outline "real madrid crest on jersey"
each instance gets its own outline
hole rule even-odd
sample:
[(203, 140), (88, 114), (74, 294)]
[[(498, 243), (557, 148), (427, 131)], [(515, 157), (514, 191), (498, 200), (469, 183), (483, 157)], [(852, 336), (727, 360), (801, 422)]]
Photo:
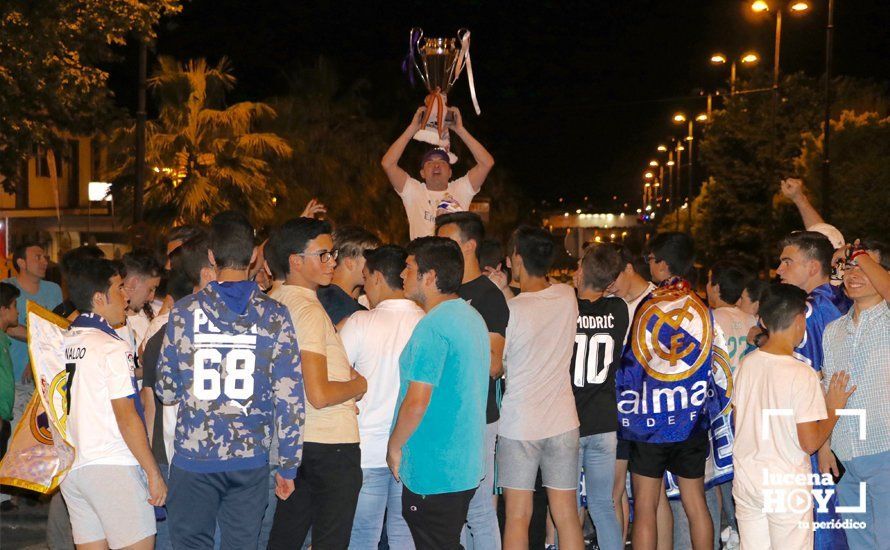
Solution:
[(676, 279), (655, 290), (638, 308), (633, 322), (630, 344), (625, 352), (621, 368), (616, 374), (616, 386), (621, 436), (626, 439), (654, 443), (682, 442), (696, 431), (706, 428), (708, 421), (706, 406), (709, 397), (721, 392), (712, 386), (715, 331), (711, 312), (698, 296), (690, 289), (689, 283), (680, 279)]

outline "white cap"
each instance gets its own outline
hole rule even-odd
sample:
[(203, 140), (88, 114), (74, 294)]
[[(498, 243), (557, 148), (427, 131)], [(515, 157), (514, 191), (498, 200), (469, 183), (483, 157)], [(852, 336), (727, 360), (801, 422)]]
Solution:
[(845, 247), (845, 241), (843, 235), (835, 226), (825, 223), (818, 223), (806, 228), (806, 230), (820, 233), (827, 237), (835, 250)]

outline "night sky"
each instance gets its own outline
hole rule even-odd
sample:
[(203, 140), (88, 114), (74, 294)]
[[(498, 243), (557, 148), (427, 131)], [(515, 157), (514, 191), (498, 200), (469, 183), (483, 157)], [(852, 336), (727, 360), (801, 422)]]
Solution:
[[(224, 54), (232, 60), (239, 83), (231, 100), (258, 100), (287, 92), (288, 78), (323, 55), (334, 61), (343, 79), (362, 78), (369, 81), (370, 114), (383, 117), (401, 116), (405, 124), (424, 96), (422, 88), (411, 89), (400, 68), (411, 26), (422, 26), (427, 36), (454, 36), (461, 26), (472, 30), (471, 54), (483, 116), (473, 114), (464, 74), (448, 100), (462, 109), (467, 128), (492, 151), (502, 169), (534, 199), (565, 197), (572, 202), (587, 194), (598, 207), (609, 208), (613, 194), (632, 199), (638, 195), (640, 176), (657, 145), (678, 130), (670, 122), (670, 114), (681, 109), (694, 113), (705, 109), (699, 92), (725, 85), (729, 67), (715, 68), (707, 62), (712, 51), (757, 50), (771, 67), (774, 25), (772, 17), (750, 14), (749, 3), (733, 0), (648, 0), (508, 2), (455, 0), (440, 2), (302, 2), (290, 0), (189, 0), (181, 15), (162, 22), (154, 52), (184, 59), (203, 56), (215, 61)], [(837, 0), (835, 18), (835, 73), (890, 81), (890, 32), (890, 3), (885, 0)], [(824, 71), (826, 0), (816, 0), (807, 15), (783, 19), (782, 72), (802, 70), (816, 77)], [(126, 61), (112, 69), (112, 86), (120, 103), (130, 108), (135, 104), (135, 55), (127, 50)], [(387, 140), (395, 139), (401, 126)]]

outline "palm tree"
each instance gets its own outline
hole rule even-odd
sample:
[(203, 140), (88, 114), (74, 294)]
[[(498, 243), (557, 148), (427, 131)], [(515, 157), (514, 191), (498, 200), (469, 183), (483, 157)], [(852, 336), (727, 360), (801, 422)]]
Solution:
[[(283, 183), (274, 173), (271, 162), (291, 157), (293, 151), (287, 141), (273, 133), (256, 131), (257, 124), (277, 117), (275, 110), (265, 103), (243, 102), (225, 107), (225, 93), (233, 88), (236, 82), (226, 57), (212, 68), (203, 58), (180, 64), (172, 58), (161, 55), (158, 69), (148, 83), (158, 101), (159, 117), (146, 126), (146, 164), (149, 170), (145, 197), (147, 222), (158, 228), (174, 223), (190, 223), (204, 221), (217, 212), (232, 208), (243, 209), (255, 224), (267, 222), (273, 217), (275, 198), (283, 189)], [(132, 169), (132, 160), (118, 164), (117, 177)], [(127, 128), (116, 141), (131, 141), (132, 128)]]
[(358, 224), (374, 232), (387, 241), (400, 242), (407, 239), (407, 224), (404, 209), (398, 196), (393, 190), (379, 164), (380, 160), (388, 145), (387, 140), (394, 132), (389, 123), (369, 116), (365, 109), (366, 102), (363, 95), (367, 83), (360, 80), (348, 83), (341, 81), (334, 66), (323, 57), (312, 66), (302, 68), (291, 82), (290, 93), (268, 100), (280, 116), (264, 126), (289, 140), (295, 151), (292, 157), (275, 162), (276, 170), (287, 182), (287, 188), (278, 204), (276, 220), (281, 221), (297, 215), (310, 198), (317, 197), (328, 208), (328, 217), (336, 224)]

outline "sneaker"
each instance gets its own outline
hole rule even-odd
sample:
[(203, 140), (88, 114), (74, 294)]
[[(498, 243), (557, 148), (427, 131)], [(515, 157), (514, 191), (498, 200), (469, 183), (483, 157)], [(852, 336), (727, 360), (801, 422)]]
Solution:
[[(727, 538), (724, 542), (723, 550), (738, 550), (740, 547), (740, 540), (739, 535), (735, 529), (731, 527), (726, 528), (729, 532)], [(722, 532), (721, 537), (722, 539)]]

